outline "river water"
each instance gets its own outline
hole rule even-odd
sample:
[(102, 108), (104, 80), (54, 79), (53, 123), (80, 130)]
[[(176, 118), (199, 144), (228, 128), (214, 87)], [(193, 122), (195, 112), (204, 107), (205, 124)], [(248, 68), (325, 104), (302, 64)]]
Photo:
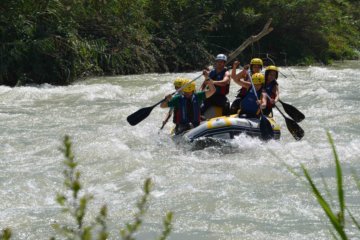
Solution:
[[(55, 222), (65, 224), (68, 220), (55, 200), (56, 193), (63, 191), (63, 157), (59, 149), (65, 134), (70, 135), (73, 142), (73, 148), (81, 173), (81, 180), (85, 190), (95, 196), (88, 209), (89, 218), (93, 218), (103, 204), (107, 204), (109, 211), (108, 224), (112, 239), (119, 239), (119, 229), (131, 220), (142, 192), (141, 188), (145, 179), (149, 177), (154, 181), (149, 208), (137, 239), (154, 239), (162, 231), (162, 218), (168, 210), (174, 213), (174, 228), (169, 239), (331, 239), (330, 224), (304, 180), (300, 165), (304, 165), (308, 169), (322, 192), (326, 193), (323, 181), (327, 183), (333, 198), (325, 194), (337, 211), (336, 182), (333, 156), (325, 131), (331, 131), (343, 167), (346, 202), (355, 217), (360, 220), (360, 194), (351, 173), (354, 169), (360, 177), (360, 99), (359, 95), (360, 61), (338, 63), (328, 67), (298, 67), (282, 68), (279, 81), (282, 100), (295, 106), (307, 116), (300, 124), (305, 132), (305, 137), (297, 143), (287, 130), (284, 119), (275, 111), (275, 117), (282, 127), (281, 140), (264, 143), (257, 139), (241, 135), (225, 147), (211, 147), (201, 150), (191, 151), (189, 147), (174, 145), (168, 134), (173, 124), (168, 123), (163, 131), (158, 131), (167, 110), (156, 107), (147, 119), (135, 126), (130, 126), (125, 118), (140, 108), (150, 106), (159, 101), (164, 95), (173, 91), (172, 82), (177, 76), (196, 78), (201, 72), (178, 74), (155, 74), (94, 78), (65, 87), (55, 87), (48, 85), (11, 88), (0, 86), (0, 195), (0, 228), (11, 227), (15, 239), (47, 239), (56, 234), (50, 225)], [(346, 224), (349, 237), (360, 240), (359, 233), (349, 219)], [(230, 100), (234, 98), (238, 87), (232, 82)], [(301, 176), (297, 177), (290, 172), (289, 167)]]

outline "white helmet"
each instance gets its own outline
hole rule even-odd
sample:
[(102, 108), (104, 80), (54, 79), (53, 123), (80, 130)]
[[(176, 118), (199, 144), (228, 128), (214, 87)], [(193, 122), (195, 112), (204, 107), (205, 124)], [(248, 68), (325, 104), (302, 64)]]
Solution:
[(222, 61), (226, 62), (227, 60), (227, 56), (223, 54), (219, 54), (217, 55), (215, 60), (218, 61)]

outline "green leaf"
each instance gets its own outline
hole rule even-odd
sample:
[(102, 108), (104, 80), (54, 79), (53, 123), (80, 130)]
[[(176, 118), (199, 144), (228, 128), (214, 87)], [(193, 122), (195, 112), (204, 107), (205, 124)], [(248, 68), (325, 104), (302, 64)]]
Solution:
[(356, 220), (348, 208), (347, 211), (355, 225), (356, 225), (357, 229), (360, 230), (360, 225), (357, 220)]
[(344, 231), (343, 226), (335, 214), (334, 214), (329, 205), (326, 201), (322, 196), (314, 183), (307, 170), (302, 164), (301, 166), (302, 168), (305, 176), (312, 190), (320, 205), (323, 209), (335, 229), (342, 238), (343, 239), (347, 239), (347, 237)]
[(340, 219), (339, 218), (340, 222), (343, 227), (345, 223), (344, 218), (345, 204), (343, 187), (342, 180), (342, 172), (340, 163), (338, 155), (335, 147), (334, 142), (330, 133), (328, 132), (327, 131), (328, 138), (332, 148), (334, 157), (335, 158), (336, 170), (337, 182), (338, 194), (340, 209), (340, 215), (339, 213)]

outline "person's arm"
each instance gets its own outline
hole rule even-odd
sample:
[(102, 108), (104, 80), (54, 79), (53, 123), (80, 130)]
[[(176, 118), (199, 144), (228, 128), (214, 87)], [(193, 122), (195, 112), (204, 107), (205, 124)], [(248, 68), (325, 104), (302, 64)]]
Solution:
[(245, 81), (245, 78), (240, 78), (236, 81), (235, 82), (242, 87), (246, 88), (247, 89), (251, 88), (252, 86), (251, 82), (247, 81)]
[(214, 82), (211, 80), (207, 80), (206, 83), (209, 88), (209, 89), (205, 91), (205, 95), (207, 99), (208, 98), (212, 96), (216, 91), (216, 89), (214, 85)]
[(200, 88), (201, 91), (203, 91), (207, 85), (206, 81), (209, 79), (209, 71), (208, 69), (204, 69), (203, 72), (204, 78), (205, 78)]
[(237, 67), (241, 64), (240, 63), (239, 61), (235, 61), (233, 64), (232, 68), (231, 77), (231, 78), (234, 80), (234, 82), (237, 77), (236, 71)]
[[(241, 64), (239, 62), (235, 61), (233, 67), (233, 69), (231, 77), (234, 81), (234, 82), (243, 87), (242, 82), (241, 84), (240, 79), (245, 80), (246, 80), (248, 74), (247, 71), (249, 67), (248, 65), (244, 66), (244, 69), (240, 72), (237, 74), (236, 73), (236, 69), (234, 72), (234, 68), (237, 64), (237, 63)], [(246, 88), (248, 88), (247, 86)]]
[(274, 103), (278, 102), (279, 98), (279, 92), (278, 85), (275, 85), (275, 86), (272, 91), (272, 95), (271, 93), (272, 96), (274, 93), (275, 97), (273, 98), (270, 96), (269, 95), (269, 100), (271, 104), (276, 104)]
[(161, 108), (167, 108), (168, 107), (168, 103), (172, 98), (172, 94), (170, 94), (166, 96), (165, 99), (160, 105)]
[(231, 74), (231, 78), (236, 82), (241, 78), (246, 78), (246, 70), (245, 68), (237, 74), (236, 75), (236, 71), (237, 67), (241, 64), (240, 63), (239, 61), (235, 61), (233, 64), (232, 72)]
[(260, 97), (260, 107), (261, 109), (265, 109), (267, 105), (267, 95), (266, 91), (263, 91), (259, 97)]
[(279, 101), (279, 88), (277, 84), (274, 89), (275, 93), (275, 100), (274, 98), (275, 103)]

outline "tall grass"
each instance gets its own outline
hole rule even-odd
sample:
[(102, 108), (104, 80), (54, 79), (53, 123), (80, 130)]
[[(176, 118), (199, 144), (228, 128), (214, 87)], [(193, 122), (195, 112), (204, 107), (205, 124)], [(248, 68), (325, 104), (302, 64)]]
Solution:
[[(344, 240), (349, 239), (348, 235), (346, 232), (346, 219), (345, 208), (352, 222), (354, 223), (357, 229), (360, 233), (360, 226), (358, 222), (350, 211), (346, 206), (346, 202), (344, 192), (343, 178), (343, 174), (339, 158), (335, 146), (334, 141), (329, 131), (327, 134), (329, 142), (331, 146), (334, 158), (336, 169), (337, 191), (338, 209), (334, 209), (319, 190), (318, 186), (314, 182), (313, 178), (310, 176), (309, 172), (304, 165), (301, 165), (304, 175), (309, 185), (319, 204), (323, 210), (325, 214), (329, 220), (336, 233), (332, 232), (332, 236), (336, 239), (339, 237)], [(353, 173), (355, 181), (360, 191), (360, 186), (355, 173), (354, 175)]]

